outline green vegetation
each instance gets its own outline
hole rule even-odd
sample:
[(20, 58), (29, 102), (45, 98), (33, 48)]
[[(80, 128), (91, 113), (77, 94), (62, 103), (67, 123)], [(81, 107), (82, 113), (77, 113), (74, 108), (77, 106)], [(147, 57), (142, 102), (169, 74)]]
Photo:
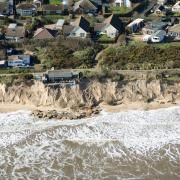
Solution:
[(115, 39), (113, 38), (108, 37), (106, 34), (102, 34), (104, 35), (100, 35), (98, 39), (98, 42), (109, 43), (114, 43), (115, 41)]
[(111, 7), (110, 9), (110, 13), (111, 12), (114, 14), (126, 14), (132, 11), (133, 9), (134, 8), (122, 7)]
[(52, 4), (57, 5), (62, 4), (62, 1), (60, 0), (49, 0), (49, 3)]
[(146, 45), (140, 44), (142, 45), (134, 45), (124, 46), (116, 48), (109, 48), (105, 50), (101, 57), (99, 64), (102, 67), (106, 67), (112, 69), (123, 69), (127, 70), (127, 69), (131, 70), (138, 69), (142, 70), (157, 69), (179, 68), (180, 68), (180, 47), (171, 45), (165, 48), (163, 47), (165, 46), (155, 45)]
[(176, 82), (180, 82), (180, 73), (179, 75), (175, 74), (176, 75), (173, 75), (169, 77), (166, 78), (167, 81)]
[(64, 39), (62, 38), (53, 42), (52, 41), (46, 42), (48, 41), (42, 41), (38, 43), (33, 44), (33, 42), (30, 43), (32, 44), (26, 44), (26, 48), (27, 47), (31, 49), (34, 48), (35, 51), (38, 59), (40, 60), (42, 65), (43, 65), (47, 68), (55, 67), (56, 69), (67, 68), (92, 68), (95, 62), (95, 58), (96, 54), (103, 48), (99, 45), (97, 45), (88, 40), (72, 39)]
[(31, 74), (23, 74), (23, 73), (18, 75), (4, 76), (0, 76), (0, 83), (5, 84), (8, 86), (12, 86), (12, 84), (16, 84), (17, 85), (23, 82), (26, 83), (32, 83), (33, 75)]

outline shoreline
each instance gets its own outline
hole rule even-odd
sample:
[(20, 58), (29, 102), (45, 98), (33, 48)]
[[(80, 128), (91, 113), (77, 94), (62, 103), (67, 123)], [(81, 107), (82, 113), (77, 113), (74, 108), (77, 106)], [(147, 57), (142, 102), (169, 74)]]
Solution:
[[(159, 109), (163, 108), (167, 108), (176, 106), (180, 106), (180, 102), (174, 103), (176, 104), (171, 103), (167, 103), (161, 104), (157, 102), (149, 103), (137, 102), (133, 102), (135, 103), (129, 103), (117, 105), (110, 105), (103, 103), (100, 104), (99, 107), (106, 112), (111, 113), (116, 113), (124, 111), (137, 110), (146, 110), (144, 111)], [(31, 105), (14, 104), (2, 103), (4, 104), (0, 104), (0, 113), (16, 112), (17, 111), (23, 110), (32, 111), (36, 110), (47, 111), (55, 110), (60, 112), (63, 111), (67, 111), (68, 113), (69, 109), (67, 108), (63, 109), (50, 106), (41, 106), (39, 107)]]

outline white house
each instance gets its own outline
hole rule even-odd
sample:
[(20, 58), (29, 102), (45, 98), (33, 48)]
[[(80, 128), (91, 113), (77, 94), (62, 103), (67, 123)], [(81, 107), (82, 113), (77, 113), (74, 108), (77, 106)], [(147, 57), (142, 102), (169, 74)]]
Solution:
[(36, 6), (32, 4), (26, 3), (21, 3), (20, 5), (19, 3), (16, 7), (16, 10), (17, 14), (21, 15), (22, 16), (30, 16), (36, 13)]
[(115, 0), (114, 5), (114, 6), (119, 7), (132, 7), (132, 3), (131, 0)]
[(175, 12), (180, 12), (180, 1), (179, 1), (172, 7), (172, 11)]
[(8, 56), (8, 66), (11, 67), (26, 66), (30, 65), (30, 56), (28, 55), (10, 55), (12, 56)]
[(95, 31), (97, 35), (101, 35), (106, 34), (108, 37), (113, 38), (117, 37), (122, 31), (122, 23), (120, 19), (116, 16), (114, 15), (112, 15), (106, 19), (105, 20), (103, 23), (99, 23), (95, 24), (94, 31)]
[(136, 32), (141, 29), (144, 25), (144, 19), (140, 18), (138, 18), (136, 19), (129, 24), (128, 23), (127, 27), (130, 31), (134, 33), (135, 32)]
[(63, 34), (68, 37), (77, 38), (86, 38), (88, 35), (90, 31), (90, 23), (82, 16), (81, 16), (78, 18), (73, 22), (69, 25), (64, 25), (63, 30)]

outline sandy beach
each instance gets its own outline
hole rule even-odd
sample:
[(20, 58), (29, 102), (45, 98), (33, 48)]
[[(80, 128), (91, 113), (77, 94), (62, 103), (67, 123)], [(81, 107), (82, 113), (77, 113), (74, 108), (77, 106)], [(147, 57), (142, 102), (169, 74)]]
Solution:
[[(107, 112), (117, 112), (133, 110), (150, 110), (154, 109), (165, 108), (175, 106), (180, 106), (180, 102), (176, 103), (177, 104), (167, 103), (161, 104), (157, 102), (149, 103), (137, 102), (133, 102), (135, 103), (131, 103), (116, 105), (108, 105), (104, 103), (102, 103), (100, 104), (100, 108)], [(70, 109), (65, 109), (57, 108), (50, 106), (41, 106), (37, 107), (32, 105), (11, 104), (6, 104), (2, 103), (4, 104), (0, 104), (0, 113), (10, 112), (14, 112), (20, 110), (27, 110), (32, 111), (37, 109), (39, 110), (46, 111), (50, 110), (63, 111), (67, 110), (68, 111)]]
[(135, 103), (115, 105), (114, 106), (105, 104), (101, 104), (101, 108), (103, 109), (107, 112), (117, 112), (133, 110), (151, 110), (155, 109), (166, 108), (174, 106), (180, 106), (180, 102), (179, 102), (175, 104), (169, 103), (161, 104), (157, 102), (148, 103), (138, 102), (133, 102)]

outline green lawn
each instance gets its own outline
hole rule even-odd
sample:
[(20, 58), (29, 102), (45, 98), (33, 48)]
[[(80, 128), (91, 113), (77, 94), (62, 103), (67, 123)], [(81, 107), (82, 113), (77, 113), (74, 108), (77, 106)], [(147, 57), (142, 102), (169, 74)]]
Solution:
[(126, 14), (132, 11), (133, 9), (134, 8), (122, 7), (111, 7), (110, 10), (112, 13), (117, 14)]
[(115, 39), (113, 38), (108, 37), (106, 34), (102, 34), (104, 35), (100, 35), (98, 39), (98, 42), (108, 42), (106, 43), (111, 42), (113, 42), (111, 43), (115, 42)]
[(62, 4), (62, 0), (49, 0), (49, 4), (53, 4), (57, 5)]
[[(147, 45), (149, 45), (157, 47), (166, 49), (167, 48), (172, 46), (179, 47), (180, 47), (180, 42), (162, 42), (160, 43), (152, 43)], [(129, 45), (135, 45), (139, 47), (142, 47), (148, 44), (146, 42), (136, 41), (131, 41), (130, 40)]]

